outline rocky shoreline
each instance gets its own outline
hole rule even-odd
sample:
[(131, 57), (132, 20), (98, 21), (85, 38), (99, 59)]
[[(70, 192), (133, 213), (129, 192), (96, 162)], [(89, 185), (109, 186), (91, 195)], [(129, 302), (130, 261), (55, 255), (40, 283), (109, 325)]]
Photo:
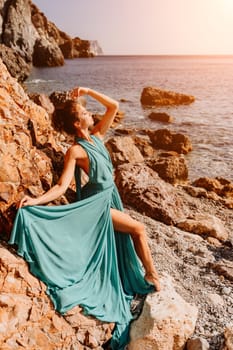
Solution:
[[(162, 277), (163, 290), (150, 296), (145, 302), (142, 314), (132, 325), (130, 350), (141, 349), (175, 350), (180, 349), (194, 350), (198, 349), (233, 350), (233, 321), (233, 257), (232, 253), (233, 239), (233, 184), (225, 178), (202, 178), (189, 182), (186, 154), (192, 151), (192, 146), (188, 136), (172, 133), (169, 129), (157, 130), (131, 130), (118, 126), (110, 133), (106, 143), (112, 158), (115, 170), (115, 178), (127, 212), (144, 223), (147, 229), (149, 240), (156, 266)], [(6, 242), (9, 236), (16, 210), (14, 205), (24, 193), (36, 196), (46, 190), (56, 182), (62, 169), (64, 152), (69, 145), (69, 139), (58, 132), (52, 123), (52, 113), (62, 107), (66, 98), (72, 97), (72, 92), (56, 93), (51, 97), (43, 95), (29, 97), (0, 61), (1, 76), (0, 81), (0, 114), (1, 118), (0, 139), (1, 144), (0, 151), (1, 166), (0, 171), (0, 195), (1, 275), (0, 318), (2, 322), (0, 333), (0, 347), (4, 350), (23, 348), (29, 350), (40, 346), (40, 349), (88, 349), (104, 349), (106, 343), (111, 336), (113, 324), (103, 324), (91, 318), (86, 319), (79, 310), (73, 309), (65, 318), (55, 313), (50, 301), (44, 292), (45, 286), (29, 274), (25, 263)], [(66, 194), (53, 204), (65, 204), (72, 200), (74, 192), (73, 183)], [(155, 310), (164, 310), (163, 314), (158, 314)]]

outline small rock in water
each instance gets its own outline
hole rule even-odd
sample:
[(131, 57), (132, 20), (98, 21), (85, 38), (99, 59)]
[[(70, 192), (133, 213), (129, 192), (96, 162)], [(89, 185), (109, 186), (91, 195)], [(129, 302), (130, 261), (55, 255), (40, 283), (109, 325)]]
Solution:
[(171, 116), (164, 112), (153, 112), (148, 116), (151, 120), (158, 121), (168, 123), (172, 123), (174, 120), (175, 119)]

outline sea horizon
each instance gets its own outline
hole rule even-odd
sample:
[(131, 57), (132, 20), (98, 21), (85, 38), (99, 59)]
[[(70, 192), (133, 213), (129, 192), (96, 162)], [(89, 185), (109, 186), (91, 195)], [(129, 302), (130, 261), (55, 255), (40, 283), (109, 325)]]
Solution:
[[(150, 57), (157, 57), (161, 58), (166, 57), (182, 57), (186, 58), (191, 57), (198, 57), (202, 58), (209, 57), (215, 57), (217, 58), (222, 57), (226, 57), (233, 58), (233, 54), (99, 54), (90, 58), (107, 57)], [(83, 58), (79, 58), (77, 59), (81, 59)]]

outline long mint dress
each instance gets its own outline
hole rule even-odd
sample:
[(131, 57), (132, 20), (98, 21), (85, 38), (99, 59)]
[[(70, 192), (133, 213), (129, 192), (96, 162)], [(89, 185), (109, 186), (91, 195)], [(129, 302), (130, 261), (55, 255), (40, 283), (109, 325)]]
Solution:
[(53, 301), (55, 309), (62, 314), (76, 305), (80, 305), (83, 309), (85, 314), (94, 316), (100, 320), (116, 323), (111, 343), (112, 349), (122, 350), (128, 341), (129, 324), (132, 318), (130, 311), (130, 303), (135, 293), (146, 294), (152, 291), (153, 287), (144, 280), (143, 272), (129, 235), (114, 231), (109, 208), (123, 209), (120, 197), (112, 177), (112, 164), (108, 152), (100, 139), (92, 135), (92, 143), (77, 137), (77, 142), (85, 149), (89, 158), (89, 182), (81, 189), (79, 168), (75, 172), (77, 188), (77, 201), (73, 204), (54, 206), (27, 206), (18, 210), (9, 243), (18, 245), (18, 254), (24, 258), (29, 264), (31, 272), (47, 285), (47, 293)]

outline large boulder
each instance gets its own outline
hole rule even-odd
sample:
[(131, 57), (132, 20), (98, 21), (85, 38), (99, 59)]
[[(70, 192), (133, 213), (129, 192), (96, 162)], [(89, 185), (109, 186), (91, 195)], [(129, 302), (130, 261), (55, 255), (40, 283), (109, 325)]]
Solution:
[(114, 166), (117, 166), (126, 163), (133, 163), (141, 162), (145, 161), (141, 153), (137, 147), (135, 146), (133, 138), (129, 136), (116, 136), (114, 137), (109, 139), (105, 144), (111, 156), (112, 161)]
[(174, 188), (171, 184), (167, 183), (160, 178), (156, 172), (142, 163), (135, 164), (125, 164), (118, 167), (115, 173), (115, 180), (123, 201), (126, 204), (134, 208), (138, 211), (157, 220), (169, 225), (173, 224), (185, 218), (188, 211), (183, 202), (176, 192)]
[(205, 237), (213, 237), (221, 241), (226, 241), (228, 238), (228, 233), (224, 226), (223, 222), (218, 218), (213, 215), (207, 214), (197, 214), (192, 217), (181, 221), (177, 224), (178, 227), (185, 231), (186, 231), (201, 235)]
[(41, 37), (36, 40), (34, 47), (33, 56), (33, 65), (36, 66), (40, 67), (47, 66), (49, 67), (60, 66), (64, 65), (64, 57), (61, 50), (58, 45), (54, 42), (50, 41), (47, 38)]
[(144, 106), (165, 106), (176, 105), (189, 104), (195, 101), (195, 100), (194, 96), (188, 95), (183, 94), (165, 90), (162, 90), (156, 87), (145, 87), (142, 92), (141, 97), (141, 104)]
[(203, 188), (209, 192), (214, 192), (219, 196), (233, 199), (233, 183), (229, 180), (220, 177), (212, 178), (205, 177), (201, 177), (193, 182), (193, 186)]
[(174, 133), (169, 130), (165, 128), (166, 129), (152, 130), (148, 130), (147, 133), (149, 137), (154, 148), (158, 149), (162, 149), (170, 151), (174, 151), (181, 154), (186, 154), (192, 150), (192, 145), (190, 140), (188, 136), (178, 133)]
[(174, 152), (164, 152), (159, 154), (156, 158), (153, 158), (147, 161), (146, 164), (156, 171), (163, 180), (172, 184), (179, 184), (186, 183), (188, 179), (188, 168), (184, 157), (179, 155)]
[(130, 336), (129, 350), (146, 350), (150, 349), (157, 350), (183, 350), (188, 339), (194, 332), (197, 319), (198, 310), (197, 307), (186, 302), (175, 290), (170, 277), (168, 276), (161, 278), (161, 292), (148, 295), (144, 304), (142, 312), (138, 319), (132, 323), (131, 327)]

